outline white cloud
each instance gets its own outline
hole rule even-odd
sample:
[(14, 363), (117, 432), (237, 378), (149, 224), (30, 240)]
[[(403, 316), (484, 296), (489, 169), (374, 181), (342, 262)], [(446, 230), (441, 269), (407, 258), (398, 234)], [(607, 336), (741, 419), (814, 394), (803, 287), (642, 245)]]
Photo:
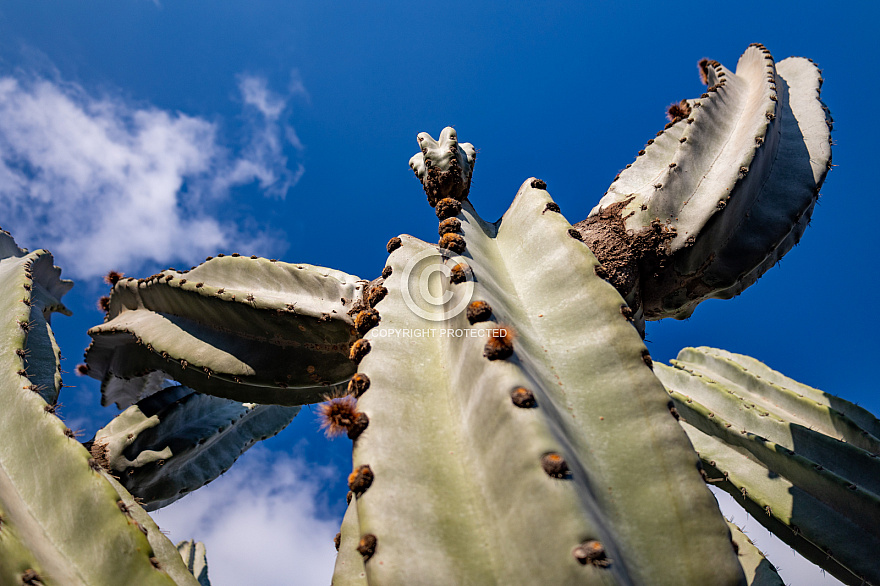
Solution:
[(844, 586), (841, 582), (798, 554), (793, 549), (767, 530), (736, 503), (733, 497), (720, 489), (710, 487), (718, 502), (721, 510), (725, 517), (737, 525), (751, 540), (755, 545), (776, 568), (780, 576), (787, 585), (796, 586), (802, 585), (819, 586)]
[(211, 586), (238, 586), (243, 584), (280, 585), (289, 584), (325, 586), (330, 583), (336, 556), (333, 540), (342, 519), (331, 518), (319, 506), (327, 480), (338, 472), (328, 467), (318, 467), (298, 459), (257, 446), (246, 453), (225, 475), (181, 500), (150, 515), (175, 544), (191, 538), (205, 543)]
[(255, 249), (282, 246), (266, 232), (244, 231), (231, 219), (220, 219), (217, 207), (235, 187), (256, 182), (264, 194), (283, 198), (303, 174), (302, 164), (291, 170), (283, 150), (285, 140), (301, 151), (302, 147), (293, 128), (283, 120), (287, 101), (269, 90), (264, 78), (242, 75), (240, 82), (246, 121), (242, 148), (230, 149), (220, 143), (218, 124), (204, 119), (132, 103), (120, 97), (93, 96), (80, 86), (54, 79), (19, 76), (0, 76), (0, 202), (3, 227), (13, 232), (20, 245), (46, 247), (56, 254), (69, 277), (90, 277), (114, 268), (135, 272), (145, 262), (195, 261), (222, 248)]

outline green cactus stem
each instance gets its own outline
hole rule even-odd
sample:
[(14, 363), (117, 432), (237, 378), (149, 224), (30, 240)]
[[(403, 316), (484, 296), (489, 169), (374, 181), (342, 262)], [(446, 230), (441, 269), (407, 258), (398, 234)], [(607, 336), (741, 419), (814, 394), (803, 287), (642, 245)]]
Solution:
[[(123, 488), (113, 483), (54, 412), (54, 401), (60, 381), (57, 351), (51, 337), (50, 320), (52, 311), (65, 311), (59, 300), (73, 283), (59, 279), (60, 271), (45, 250), (30, 252), (18, 249), (9, 233), (0, 232), (0, 314), (4, 319), (0, 334), (0, 515), (0, 584), (19, 584), (25, 582), (69, 586), (128, 584), (148, 585), (161, 584), (196, 585), (175, 549), (153, 524), (146, 524), (146, 515)], [(45, 380), (49, 388), (40, 388), (34, 380)], [(40, 371), (39, 378), (31, 379), (32, 372)], [(171, 547), (172, 557), (162, 546)]]
[(332, 269), (235, 256), (213, 258), (187, 272), (168, 270), (144, 280), (122, 279), (113, 288), (107, 322), (89, 330), (94, 342), (85, 353), (90, 375), (102, 381), (103, 401), (124, 408), (157, 391), (165, 378), (172, 378), (198, 391), (237, 401), (296, 406), (321, 401), (323, 396), (343, 388), (354, 371), (349, 355), (351, 343), (357, 338), (352, 312), (360, 306), (364, 283), (356, 277)]
[[(593, 273), (598, 263), (585, 244), (569, 236), (570, 225), (559, 213), (543, 213), (553, 202), (538, 179), (524, 183), (507, 213), (495, 225), (482, 221), (466, 199), (457, 218), (468, 249), (460, 258), (405, 234), (387, 261), (392, 273), (380, 283), (389, 291), (376, 306), (382, 320), (364, 336), (372, 348), (359, 364), (359, 372), (371, 382), (358, 398), (358, 409), (369, 416), (370, 425), (354, 442), (353, 469), (369, 466), (371, 482), (352, 481), (354, 496), (343, 527), (335, 584), (417, 584), (441, 577), (445, 584), (742, 584), (746, 582), (730, 541), (730, 533), (697, 469), (698, 459), (665, 406), (668, 399), (649, 367), (641, 337), (621, 311), (622, 300), (613, 287)], [(450, 292), (450, 299), (432, 312), (414, 299), (422, 273), (440, 271), (427, 284), (434, 298)], [(465, 308), (469, 299), (490, 305), (492, 319), (469, 322)], [(441, 274), (466, 263), (473, 277), (457, 285)], [(534, 400), (516, 402), (521, 388), (529, 392)], [(351, 546), (361, 553), (363, 570), (352, 555)], [(472, 295), (459, 295), (460, 288), (472, 288)]]
[(636, 311), (646, 319), (685, 318), (706, 298), (730, 298), (752, 284), (797, 242), (805, 229), (831, 161), (830, 141), (831, 117), (818, 95), (822, 80), (819, 69), (808, 59), (790, 58), (776, 64), (763, 45), (751, 45), (739, 60), (735, 75), (715, 61), (703, 63), (709, 89), (698, 99), (684, 101), (669, 111), (673, 121), (641, 150), (636, 161), (620, 173), (588, 218), (575, 226), (602, 263), (609, 278)]
[(877, 435), (880, 423), (864, 409), (791, 380), (750, 358), (710, 348), (685, 348), (671, 367), (657, 365), (655, 372), (667, 388), (684, 428), (703, 461), (708, 476), (729, 493), (766, 527), (818, 565), (848, 584), (880, 584), (880, 574), (874, 557), (880, 549), (880, 442)]
[(161, 508), (215, 479), (232, 465), (242, 453), (259, 441), (275, 435), (287, 426), (299, 411), (299, 407), (246, 404), (194, 392), (187, 387), (166, 388), (128, 408), (97, 433), (90, 445), (91, 454), (109, 472), (119, 477), (120, 481), (149, 511)]

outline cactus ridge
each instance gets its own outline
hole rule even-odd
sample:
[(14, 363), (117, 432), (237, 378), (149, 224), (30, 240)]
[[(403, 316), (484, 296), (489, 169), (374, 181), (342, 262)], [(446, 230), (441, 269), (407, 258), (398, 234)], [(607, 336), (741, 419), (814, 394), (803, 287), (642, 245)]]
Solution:
[(726, 521), (731, 531), (732, 538), (740, 562), (746, 575), (747, 583), (751, 586), (784, 586), (784, 583), (773, 565), (765, 558), (763, 554), (736, 524)]
[[(751, 359), (711, 348), (685, 348), (671, 367), (659, 365), (655, 372), (667, 388), (684, 427), (710, 475), (754, 515), (771, 530), (804, 555), (845, 582), (859, 584), (864, 580), (880, 584), (880, 577), (869, 553), (880, 545), (880, 463), (875, 436), (863, 430), (845, 414), (827, 405), (832, 402), (843, 407), (844, 401), (803, 385), (782, 386), (786, 378)], [(861, 409), (850, 404), (850, 412), (864, 416)]]
[(103, 403), (116, 402), (121, 409), (158, 390), (162, 377), (151, 373), (160, 372), (199, 391), (242, 402), (295, 405), (320, 402), (324, 394), (342, 389), (354, 371), (348, 357), (350, 345), (357, 336), (349, 310), (362, 297), (364, 284), (356, 277), (330, 269), (238, 257), (223, 257), (210, 260), (186, 273), (169, 270), (145, 280), (122, 279), (113, 288), (107, 322), (89, 330), (94, 340), (86, 354), (90, 375), (102, 381)]
[(259, 441), (275, 435), (287, 426), (299, 411), (299, 407), (246, 404), (194, 392), (186, 387), (175, 386), (164, 389), (128, 408), (97, 433), (91, 444), (92, 455), (113, 474), (117, 475), (126, 489), (139, 498), (148, 512), (164, 507), (213, 480), (228, 469), (242, 453)]
[[(28, 338), (45, 328), (48, 333), (51, 312), (62, 310), (60, 298), (72, 284), (59, 278), (60, 270), (52, 265), (52, 256), (41, 250), (29, 253), (18, 248), (6, 232), (0, 236), (0, 312), (5, 320), (0, 333), (0, 520), (0, 584), (19, 584), (26, 577), (48, 585), (153, 584), (195, 584), (177, 553), (169, 559), (163, 551), (164, 541), (173, 549), (155, 525), (149, 526), (132, 516), (143, 512), (123, 488), (115, 486), (54, 412), (54, 397), (50, 404), (28, 375), (40, 359), (44, 368), (56, 371), (48, 378), (59, 381), (57, 348), (45, 344), (46, 337), (28, 345)], [(21, 353), (26, 355), (32, 367), (24, 371)], [(41, 314), (46, 320), (37, 322), (34, 312)], [(21, 445), (27, 446), (30, 457), (21, 451)], [(21, 299), (32, 299), (32, 304), (22, 303)]]
[[(357, 522), (344, 521), (340, 552), (366, 535), (375, 536), (375, 550), (364, 565), (367, 583), (418, 583), (430, 575), (455, 583), (665, 583), (740, 584), (743, 578), (729, 541), (729, 533), (696, 469), (697, 460), (666, 408), (667, 399), (643, 359), (644, 348), (638, 333), (621, 313), (618, 293), (592, 272), (598, 263), (584, 244), (567, 236), (571, 225), (559, 214), (543, 214), (551, 198), (526, 181), (504, 218), (494, 225), (482, 221), (466, 200), (458, 217), (467, 247), (465, 257), (475, 277), (473, 299), (489, 303), (493, 320), (469, 323), (464, 311), (439, 323), (415, 316), (402, 297), (409, 262), (425, 253), (436, 263), (447, 263), (436, 247), (406, 235), (388, 260), (393, 271), (384, 284), (389, 293), (376, 306), (382, 321), (366, 335), (372, 349), (358, 366), (371, 384), (358, 400), (358, 408), (370, 416), (370, 426), (354, 443), (353, 466), (370, 465), (374, 481), (350, 502), (356, 508)], [(517, 332), (509, 358), (489, 361), (483, 355), (486, 336), (400, 338), (391, 332), (403, 330), (511, 328)], [(579, 559), (575, 552), (590, 539), (601, 543), (602, 560)], [(536, 404), (526, 408), (515, 405), (510, 392), (520, 387), (531, 390)], [(644, 449), (629, 452), (613, 439), (617, 432), (633, 435)], [(336, 583), (356, 579), (338, 565)], [(658, 570), (671, 564), (679, 569), (675, 578)], [(611, 349), (601, 341), (609, 335), (621, 342)], [(713, 569), (698, 561), (708, 556), (719, 561)], [(666, 537), (662, 546), (650, 536), (661, 530)], [(635, 479), (650, 475), (650, 489)], [(552, 454), (554, 466), (541, 465)]]

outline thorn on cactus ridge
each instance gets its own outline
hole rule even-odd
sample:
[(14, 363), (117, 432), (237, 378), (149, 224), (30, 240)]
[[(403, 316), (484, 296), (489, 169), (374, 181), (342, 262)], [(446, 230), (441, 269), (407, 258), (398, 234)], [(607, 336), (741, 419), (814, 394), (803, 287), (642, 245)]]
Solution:
[(469, 266), (459, 263), (454, 266), (451, 270), (450, 279), (450, 283), (454, 284), (466, 282), (472, 276), (472, 272)]
[(381, 285), (376, 285), (371, 287), (367, 295), (367, 302), (370, 307), (373, 307), (383, 299), (384, 299), (388, 292), (387, 288)]
[(536, 178), (532, 180), (530, 184), (532, 188), (543, 190), (546, 190), (547, 185), (545, 181)]
[(387, 250), (389, 254), (400, 248), (402, 242), (399, 237), (392, 237), (388, 242), (386, 246), (386, 250)]
[(674, 402), (670, 400), (667, 404), (667, 407), (669, 411), (672, 415), (677, 421), (680, 420), (680, 416), (677, 410), (674, 405)]
[(448, 233), (442, 236), (439, 242), (439, 247), (447, 249), (457, 254), (463, 253), (466, 247), (466, 243), (463, 237), (458, 234)]
[(369, 341), (364, 339), (359, 339), (353, 343), (350, 349), (349, 359), (358, 364), (370, 351), (371, 347)]
[(29, 586), (42, 586), (43, 583), (41, 578), (37, 572), (32, 569), (27, 569), (22, 573), (21, 578), (23, 584)]
[(598, 540), (588, 540), (573, 549), (572, 554), (578, 562), (584, 565), (589, 564), (600, 567), (607, 567), (611, 562), (606, 556), (604, 546)]
[(546, 211), (556, 212), (557, 213), (561, 213), (560, 207), (554, 202), (548, 202), (542, 212), (542, 216)]
[(691, 115), (691, 107), (685, 99), (675, 104), (670, 105), (666, 110), (666, 117), (674, 124), (683, 118), (686, 118)]
[(564, 458), (560, 454), (553, 452), (542, 455), (541, 462), (543, 470), (552, 478), (562, 479), (570, 477), (570, 470)]
[(364, 334), (374, 327), (379, 324), (380, 320), (379, 312), (374, 309), (370, 308), (361, 311), (355, 316), (354, 323), (356, 330), (362, 335)]
[(513, 353), (513, 342), (515, 337), (515, 333), (510, 326), (500, 326), (490, 331), (490, 336), (484, 347), (483, 356), (490, 360), (501, 360), (509, 358)]
[(334, 438), (346, 433), (354, 440), (368, 425), (369, 419), (357, 410), (357, 402), (355, 396), (347, 395), (343, 397), (334, 398), (326, 397), (326, 402), (318, 406), (318, 416), (321, 422), (321, 426), (328, 438)]
[(377, 542), (376, 536), (372, 534), (365, 534), (360, 540), (357, 550), (363, 557), (365, 562), (369, 560), (375, 553)]
[(393, 271), (393, 270), (391, 266), (385, 266), (381, 274), (382, 278), (386, 279), (392, 275)]
[(701, 82), (705, 85), (708, 85), (708, 69), (711, 61), (707, 58), (702, 58), (698, 63), (698, 68)]
[(115, 286), (118, 281), (124, 277), (124, 273), (112, 270), (105, 275), (104, 280), (107, 284), (111, 286)]
[(353, 494), (357, 497), (359, 497), (365, 493), (369, 488), (374, 480), (374, 474), (369, 465), (361, 465), (350, 474), (348, 480), (348, 485)]
[(438, 219), (443, 220), (457, 216), (461, 211), (461, 202), (452, 198), (445, 198), (436, 203), (435, 211)]
[(652, 370), (653, 370), (653, 361), (648, 350), (644, 349), (641, 354), (643, 360), (648, 367)]
[(110, 309), (110, 298), (107, 296), (103, 296), (98, 299), (97, 305), (98, 309), (106, 313), (108, 313)]
[(447, 234), (452, 233), (461, 233), (461, 222), (456, 218), (448, 218), (440, 222), (438, 229), (438, 233), (441, 237)]
[(339, 532), (335, 535), (334, 540), (334, 544), (337, 551), (339, 551), (340, 546), (341, 542), (341, 532)]
[(488, 321), (492, 314), (492, 308), (486, 301), (472, 301), (467, 307), (466, 312), (466, 316), (470, 324), (472, 325), (476, 323)]
[(531, 408), (536, 407), (537, 404), (533, 392), (523, 387), (516, 387), (510, 391), (511, 399), (514, 405), (521, 408)]
[(361, 396), (365, 391), (369, 389), (370, 384), (370, 380), (366, 374), (360, 373), (355, 373), (349, 382), (348, 387), (348, 393), (357, 398)]

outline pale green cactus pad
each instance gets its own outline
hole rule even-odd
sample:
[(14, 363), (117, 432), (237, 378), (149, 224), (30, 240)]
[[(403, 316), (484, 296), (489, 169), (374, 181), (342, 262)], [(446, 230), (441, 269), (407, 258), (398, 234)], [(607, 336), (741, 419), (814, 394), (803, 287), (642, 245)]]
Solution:
[(52, 311), (64, 311), (60, 299), (73, 283), (59, 279), (60, 270), (53, 266), (52, 256), (42, 249), (29, 253), (18, 248), (7, 232), (0, 232), (0, 314), (4, 319), (0, 334), (0, 517), (0, 584), (40, 583), (49, 586), (69, 586), (133, 584), (144, 585), (173, 584), (195, 586), (195, 579), (186, 569), (176, 550), (125, 490), (105, 474), (62, 421), (54, 413), (60, 378), (57, 350), (49, 326)]
[(122, 484), (139, 499), (148, 511), (164, 507), (213, 480), (228, 469), (243, 453), (257, 442), (277, 434), (293, 420), (300, 408), (271, 405), (244, 404), (230, 400), (197, 393), (185, 387), (176, 386), (164, 389), (125, 410), (97, 433), (90, 445), (91, 454), (109, 472), (119, 477)]
[[(458, 258), (442, 254), (437, 247), (406, 235), (390, 255), (382, 285), (388, 292), (375, 306), (381, 321), (366, 336), (371, 348), (359, 364), (359, 374), (370, 382), (358, 400), (358, 409), (369, 417), (369, 425), (355, 440), (351, 486), (355, 495), (343, 526), (335, 584), (556, 584), (744, 584), (745, 580), (728, 529), (698, 471), (698, 459), (667, 408), (668, 398), (650, 368), (650, 359), (638, 333), (622, 310), (624, 303), (614, 288), (593, 273), (598, 262), (557, 209), (539, 180), (527, 180), (503, 219), (493, 225), (482, 221), (466, 200), (457, 219), (467, 250)], [(417, 291), (421, 272), (438, 269), (449, 274), (454, 264), (468, 263), (473, 282), (451, 283), (444, 277), (428, 283), (437, 297), (450, 290), (452, 298), (432, 315), (420, 317), (406, 299)], [(455, 289), (473, 286), (472, 299), (491, 305), (491, 320), (470, 322), (465, 312), (439, 317), (458, 301)], [(505, 339), (487, 345), (487, 332), (500, 327), (516, 332), (510, 357), (492, 353)], [(350, 548), (359, 547), (366, 562), (357, 563)], [(449, 200), (440, 200), (437, 209), (448, 209)]]
[(94, 340), (86, 354), (90, 375), (102, 381), (103, 401), (123, 408), (159, 390), (163, 380), (170, 377), (200, 392), (243, 402), (289, 405), (313, 404), (341, 387), (353, 373), (348, 349), (357, 336), (349, 310), (360, 300), (364, 284), (357, 277), (331, 269), (235, 256), (213, 258), (187, 272), (168, 270), (144, 280), (123, 279), (116, 284), (110, 297), (110, 310), (106, 322), (89, 330)]
[(880, 545), (880, 422), (865, 410), (841, 399), (789, 379), (751, 358), (711, 348), (685, 348), (671, 367), (656, 365), (655, 372), (669, 391), (683, 426), (701, 458), (709, 478), (732, 495), (760, 522), (812, 561), (848, 584), (880, 584), (880, 571), (875, 560)]
[(819, 69), (808, 59), (788, 58), (777, 64), (762, 45), (751, 45), (740, 59), (734, 74), (716, 62), (701, 62), (709, 89), (701, 97), (670, 108), (671, 123), (644, 147), (635, 162), (622, 171), (587, 219), (576, 225), (622, 295), (648, 319), (689, 317), (697, 304), (708, 298), (730, 298), (752, 284), (798, 241), (807, 225), (831, 161), (830, 139), (831, 117), (818, 95), (822, 80)]

